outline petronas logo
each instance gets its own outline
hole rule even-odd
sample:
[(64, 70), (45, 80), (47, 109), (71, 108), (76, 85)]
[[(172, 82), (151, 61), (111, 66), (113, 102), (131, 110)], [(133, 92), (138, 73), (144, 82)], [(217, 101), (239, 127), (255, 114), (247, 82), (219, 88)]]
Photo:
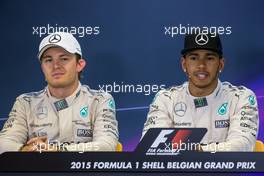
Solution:
[(223, 103), (225, 104), (222, 104), (218, 110), (218, 114), (222, 115), (226, 114), (227, 110), (227, 107), (228, 103)]
[(115, 110), (115, 103), (113, 99), (111, 99), (108, 103), (109, 108), (112, 108), (110, 109)]
[(81, 117), (86, 118), (88, 115), (89, 113), (87, 105), (86, 107), (82, 108), (80, 111), (80, 113)]
[(255, 105), (256, 101), (255, 102), (255, 97), (251, 95), (250, 97), (249, 95), (248, 101), (249, 99), (249, 103), (252, 105)]

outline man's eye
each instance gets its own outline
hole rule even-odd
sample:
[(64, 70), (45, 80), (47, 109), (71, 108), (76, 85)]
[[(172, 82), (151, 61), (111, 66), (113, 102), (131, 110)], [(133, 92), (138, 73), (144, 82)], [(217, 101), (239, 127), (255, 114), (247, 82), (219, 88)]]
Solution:
[(46, 58), (48, 59), (44, 59), (44, 61), (45, 63), (49, 63), (53, 61), (52, 60), (51, 58)]
[(70, 59), (68, 58), (61, 58), (62, 61), (68, 61)]
[(196, 60), (198, 58), (194, 56), (192, 56), (191, 55), (190, 60)]
[(216, 58), (212, 57), (207, 57), (207, 60), (214, 60)]

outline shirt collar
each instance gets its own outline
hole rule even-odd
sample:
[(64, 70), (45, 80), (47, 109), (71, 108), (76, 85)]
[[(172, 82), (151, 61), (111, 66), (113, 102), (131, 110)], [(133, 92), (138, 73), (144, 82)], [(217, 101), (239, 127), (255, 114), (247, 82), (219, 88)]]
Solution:
[(218, 79), (217, 87), (215, 89), (212, 93), (206, 96), (202, 97), (198, 97), (192, 96), (190, 92), (189, 91), (189, 82), (187, 82), (186, 87), (187, 94), (189, 97), (190, 98), (194, 101), (198, 99), (202, 99), (205, 98), (207, 102), (211, 102), (215, 97), (217, 97), (218, 94), (221, 88), (221, 84), (222, 84), (220, 80)]
[(76, 90), (69, 96), (63, 99), (59, 99), (55, 97), (51, 96), (50, 92), (47, 86), (46, 89), (47, 95), (52, 104), (58, 112), (59, 111), (65, 109), (70, 106), (71, 106), (75, 99), (80, 95), (81, 88), (81, 84), (79, 81), (79, 84)]

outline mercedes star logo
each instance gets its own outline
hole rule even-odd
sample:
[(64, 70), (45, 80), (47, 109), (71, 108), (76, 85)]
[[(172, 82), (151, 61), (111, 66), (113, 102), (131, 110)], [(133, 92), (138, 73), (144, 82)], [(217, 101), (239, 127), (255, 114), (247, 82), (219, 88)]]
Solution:
[(207, 35), (202, 33), (198, 34), (195, 38), (195, 42), (199, 45), (204, 45), (208, 43), (209, 39)]
[(181, 117), (185, 115), (187, 109), (187, 105), (185, 103), (181, 102), (180, 102), (176, 104), (174, 108), (175, 113), (176, 115)]
[(49, 38), (49, 42), (52, 43), (57, 43), (61, 40), (61, 36), (59, 34), (55, 34), (53, 35)]

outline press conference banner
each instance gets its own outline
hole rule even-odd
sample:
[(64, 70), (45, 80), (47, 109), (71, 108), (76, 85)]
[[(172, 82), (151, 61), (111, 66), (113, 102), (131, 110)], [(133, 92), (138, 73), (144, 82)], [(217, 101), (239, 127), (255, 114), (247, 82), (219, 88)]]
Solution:
[(30, 153), (8, 152), (10, 153), (5, 153), (0, 156), (0, 172), (71, 172), (75, 171), (82, 172), (129, 172), (264, 172), (264, 153), (242, 152), (219, 152), (215, 153), (201, 152), (188, 152), (177, 155), (159, 156), (149, 156), (135, 152), (124, 152), (120, 153), (112, 152), (99, 152), (77, 153), (66, 152), (54, 153)]
[(152, 128), (146, 133), (137, 147), (134, 152), (49, 152), (42, 152), (41, 150), (38, 152), (7, 152), (0, 155), (0, 172), (83, 172), (100, 172), (104, 171), (109, 172), (264, 172), (264, 152), (216, 152), (216, 149), (212, 152), (200, 152), (195, 148), (199, 142), (206, 132), (206, 128)]

